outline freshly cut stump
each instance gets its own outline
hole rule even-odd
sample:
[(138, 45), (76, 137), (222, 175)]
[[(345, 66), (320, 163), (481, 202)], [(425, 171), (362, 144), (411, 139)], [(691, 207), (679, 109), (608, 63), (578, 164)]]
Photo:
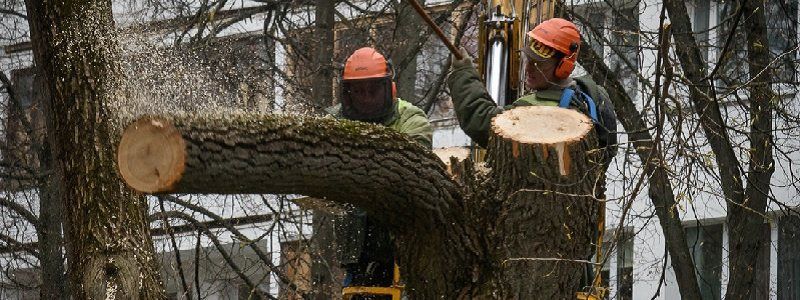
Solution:
[(547, 106), (529, 106), (510, 110), (497, 116), (493, 121), (492, 125), (493, 132), (504, 140), (511, 142), (512, 158), (519, 158), (520, 146), (531, 145), (538, 145), (542, 146), (540, 150), (543, 160), (547, 159), (551, 148), (555, 150), (559, 164), (558, 172), (564, 176), (569, 175), (571, 158), (570, 147), (574, 148), (574, 144), (582, 142), (593, 127), (591, 119), (582, 113), (573, 110)]
[[(503, 289), (525, 295), (536, 295), (542, 299), (570, 299), (581, 287), (581, 280), (587, 268), (594, 267), (586, 261), (591, 261), (599, 204), (594, 192), (594, 187), (602, 172), (596, 137), (591, 119), (581, 112), (557, 107), (541, 106), (529, 106), (512, 109), (496, 116), (492, 123), (492, 133), (488, 147), (488, 163), (498, 184), (502, 201), (500, 217), (497, 225), (503, 250), (501, 268)], [(500, 298), (515, 298), (515, 295), (505, 295)]]

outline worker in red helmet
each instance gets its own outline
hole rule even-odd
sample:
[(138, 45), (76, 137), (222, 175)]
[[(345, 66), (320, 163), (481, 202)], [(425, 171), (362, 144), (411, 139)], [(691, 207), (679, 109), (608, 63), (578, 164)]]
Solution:
[[(347, 60), (342, 74), (340, 104), (328, 109), (329, 113), (339, 118), (380, 124), (405, 134), (426, 148), (430, 148), (432, 141), (432, 128), (425, 113), (411, 103), (397, 97), (395, 85), (393, 81), (394, 73), (390, 62), (373, 48), (366, 47), (356, 50)], [(343, 286), (390, 286), (393, 280), (394, 260), (394, 247), (392, 239), (387, 229), (379, 225), (378, 220), (373, 219), (362, 210), (348, 205), (346, 214), (334, 219), (334, 231), (340, 263), (347, 273)], [(360, 297), (355, 299), (383, 299), (378, 296)]]
[(462, 48), (463, 59), (454, 59), (452, 71), (448, 79), (448, 83), (454, 104), (456, 114), (462, 128), (478, 145), (485, 146), (488, 140), (491, 119), (504, 110), (519, 106), (536, 105), (559, 106), (581, 110), (590, 116), (595, 122), (601, 148), (605, 151), (606, 166), (616, 153), (616, 117), (613, 106), (605, 89), (598, 85), (588, 76), (574, 78), (570, 76), (575, 67), (581, 43), (579, 30), (572, 22), (559, 18), (552, 18), (541, 23), (527, 34), (530, 43), (522, 50), (526, 77), (526, 85), (533, 93), (525, 95), (506, 107), (498, 107), (487, 91), (481, 78), (466, 51)]

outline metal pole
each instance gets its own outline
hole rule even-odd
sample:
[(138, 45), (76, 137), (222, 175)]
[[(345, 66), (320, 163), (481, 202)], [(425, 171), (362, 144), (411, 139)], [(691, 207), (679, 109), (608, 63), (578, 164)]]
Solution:
[(419, 3), (415, 0), (408, 0), (411, 5), (429, 26), (433, 29), (436, 34), (448, 48), (453, 55), (454, 55), (456, 59), (464, 59), (460, 52), (455, 46), (445, 35), (439, 26), (432, 20), (430, 16)]

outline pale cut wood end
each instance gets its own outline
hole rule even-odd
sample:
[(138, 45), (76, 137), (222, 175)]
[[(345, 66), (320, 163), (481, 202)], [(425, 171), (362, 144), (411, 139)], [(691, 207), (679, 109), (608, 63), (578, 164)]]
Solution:
[(168, 121), (164, 119), (151, 117), (144, 117), (129, 125), (124, 132), (117, 151), (118, 164), (121, 176), (128, 185), (135, 190), (145, 193), (155, 193), (171, 191), (183, 175), (186, 159), (186, 151), (184, 141), (177, 129)]
[(569, 143), (582, 140), (590, 131), (593, 127), (591, 119), (583, 113), (570, 109), (548, 106), (526, 106), (515, 108), (504, 112), (493, 119), (492, 128), (496, 134), (504, 138), (523, 144), (541, 144), (552, 145), (565, 142)]

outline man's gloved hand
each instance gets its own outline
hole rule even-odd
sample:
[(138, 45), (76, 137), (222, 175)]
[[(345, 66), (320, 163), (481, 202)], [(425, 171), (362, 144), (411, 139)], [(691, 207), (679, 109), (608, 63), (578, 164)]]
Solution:
[(462, 59), (457, 59), (453, 54), (452, 61), (453, 59), (452, 66), (452, 70), (456, 70), (469, 67), (475, 69), (475, 67), (473, 63), (473, 59), (469, 54), (467, 50), (463, 47), (461, 47), (459, 52), (461, 53)]

